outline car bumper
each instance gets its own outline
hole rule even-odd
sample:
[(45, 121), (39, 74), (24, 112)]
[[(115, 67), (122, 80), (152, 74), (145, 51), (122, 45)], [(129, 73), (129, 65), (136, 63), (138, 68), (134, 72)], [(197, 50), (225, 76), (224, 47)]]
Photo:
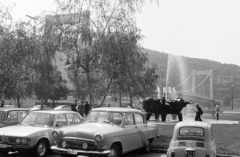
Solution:
[(56, 146), (52, 146), (51, 149), (53, 152), (61, 154), (66, 154), (79, 155), (94, 156), (105, 156), (109, 154), (110, 152), (110, 150), (100, 151), (92, 151), (78, 150), (74, 150), (70, 149), (60, 148)]
[(1, 144), (0, 147), (0, 151), (13, 151), (24, 152), (28, 151), (32, 149), (32, 147), (28, 145), (28, 146), (13, 145), (5, 144)]

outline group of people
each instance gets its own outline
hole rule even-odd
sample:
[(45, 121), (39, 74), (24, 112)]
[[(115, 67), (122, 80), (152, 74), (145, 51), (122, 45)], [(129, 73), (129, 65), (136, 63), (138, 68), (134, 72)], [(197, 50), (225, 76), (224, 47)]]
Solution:
[(88, 102), (87, 100), (84, 105), (83, 101), (80, 102), (82, 103), (78, 103), (78, 99), (77, 101), (76, 99), (74, 105), (71, 106), (72, 111), (80, 112), (78, 113), (83, 117), (84, 117), (84, 113), (86, 117), (91, 109), (91, 106)]

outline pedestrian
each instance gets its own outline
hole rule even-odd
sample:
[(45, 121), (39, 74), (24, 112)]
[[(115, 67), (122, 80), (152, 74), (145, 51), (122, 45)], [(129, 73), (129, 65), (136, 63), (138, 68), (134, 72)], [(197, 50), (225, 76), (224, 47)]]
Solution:
[(1, 100), (1, 108), (3, 108), (5, 103), (5, 101), (3, 100)]
[(86, 101), (85, 106), (85, 115), (87, 116), (90, 110), (90, 104), (89, 106), (88, 101)]
[(137, 108), (139, 109), (137, 110), (141, 110), (142, 108), (142, 102), (140, 101)]
[(81, 104), (78, 104), (77, 107), (79, 113), (83, 118), (84, 116), (84, 105), (82, 101)]
[(198, 105), (200, 104), (196, 104), (196, 109), (195, 113), (196, 111), (195, 121), (202, 121), (201, 116), (203, 113), (203, 112), (200, 106)]
[(73, 111), (77, 111), (76, 106), (77, 108), (77, 100), (75, 100), (75, 103), (71, 105), (71, 110)]
[(218, 105), (216, 105), (216, 117), (218, 121), (219, 119), (219, 114), (220, 110)]

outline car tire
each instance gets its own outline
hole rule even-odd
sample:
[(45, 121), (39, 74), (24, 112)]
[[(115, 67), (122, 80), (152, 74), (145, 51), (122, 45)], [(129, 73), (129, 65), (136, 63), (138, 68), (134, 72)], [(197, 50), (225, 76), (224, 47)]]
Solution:
[(147, 140), (146, 141), (143, 148), (142, 149), (143, 153), (149, 153), (151, 148), (151, 143), (149, 139)]
[(42, 139), (40, 140), (39, 140), (32, 151), (32, 156), (37, 157), (44, 157), (47, 153), (49, 149), (49, 146), (46, 140)]
[(110, 153), (109, 153), (108, 157), (120, 157), (120, 152), (119, 147), (115, 144), (113, 144), (110, 149)]

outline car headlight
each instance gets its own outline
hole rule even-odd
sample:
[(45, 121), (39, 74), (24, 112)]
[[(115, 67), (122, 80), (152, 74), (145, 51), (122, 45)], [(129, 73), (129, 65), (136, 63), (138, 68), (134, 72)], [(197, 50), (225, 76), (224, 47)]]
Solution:
[(62, 143), (62, 147), (65, 148), (66, 146), (66, 141), (63, 141)]
[(83, 143), (82, 147), (84, 148), (82, 149), (87, 149), (88, 148), (88, 144), (87, 143)]
[(53, 137), (57, 139), (59, 136), (59, 132), (57, 131), (53, 131), (52, 134)]
[(103, 136), (101, 134), (97, 134), (96, 136), (95, 134), (95, 141), (98, 142), (102, 142), (103, 140)]
[(22, 139), (22, 141), (20, 141), (24, 144), (27, 144), (28, 142), (28, 140), (26, 139)]

